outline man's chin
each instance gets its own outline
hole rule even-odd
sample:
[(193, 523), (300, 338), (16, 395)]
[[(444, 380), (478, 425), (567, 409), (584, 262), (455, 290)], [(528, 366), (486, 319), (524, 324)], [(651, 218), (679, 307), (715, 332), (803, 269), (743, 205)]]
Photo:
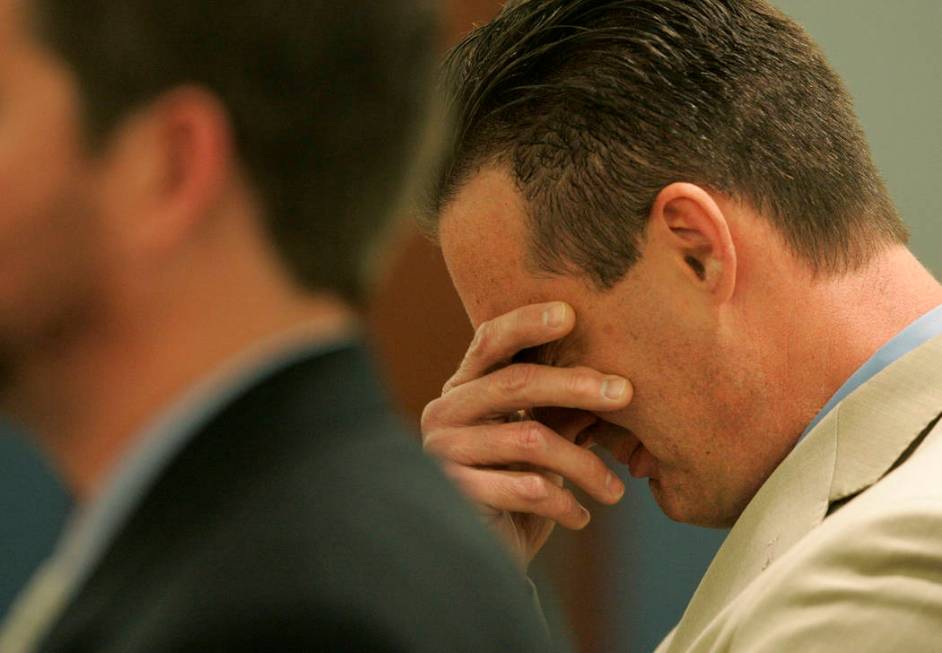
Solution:
[(677, 522), (708, 528), (726, 529), (731, 527), (736, 521), (737, 515), (731, 516), (727, 514), (715, 503), (706, 503), (702, 495), (693, 499), (680, 492), (675, 491), (661, 479), (651, 478), (648, 482), (649, 488), (657, 504), (668, 518)]

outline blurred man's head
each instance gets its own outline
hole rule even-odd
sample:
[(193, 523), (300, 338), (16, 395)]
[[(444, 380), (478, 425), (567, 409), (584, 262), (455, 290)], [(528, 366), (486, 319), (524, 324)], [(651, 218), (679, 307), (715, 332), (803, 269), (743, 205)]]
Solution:
[(348, 3), (181, 0), (0, 0), (0, 406), (40, 439), (77, 497), (91, 496), (146, 422), (211, 373), (287, 338), (309, 342), (346, 330), (352, 318), (347, 301), (360, 291), (360, 272), (369, 241), (393, 208), (421, 138), (438, 41), (435, 3), (417, 0)]
[(478, 323), (524, 303), (562, 299), (577, 309), (577, 331), (549, 362), (586, 365), (632, 378), (636, 396), (628, 410), (603, 417), (621, 429), (597, 437), (622, 457), (635, 450), (634, 471), (650, 478), (654, 494), (669, 516), (713, 526), (730, 523), (792, 445), (819, 405), (816, 393), (790, 395), (791, 386), (815, 380), (795, 377), (788, 356), (806, 356), (809, 343), (789, 340), (795, 312), (811, 301), (816, 283), (834, 287), (905, 242), (907, 235), (877, 174), (846, 90), (802, 29), (761, 0), (530, 0), (512, 4), (492, 23), (472, 33), (449, 57), (445, 83), (455, 118), (456, 139), (435, 191), (430, 212), (455, 283), (473, 322)]
[[(418, 140), (437, 35), (431, 3), (390, 0), (369, 3), (173, 0), (147, 1), (0, 0), (0, 273), (0, 356), (9, 370), (12, 358), (91, 318), (111, 296), (134, 287), (139, 296), (158, 292), (150, 281), (173, 276), (202, 284), (207, 267), (221, 271), (257, 258), (266, 274), (287, 276), (300, 288), (349, 298), (358, 294), (363, 256), (371, 236), (390, 211)], [(233, 274), (233, 293), (244, 280)]]

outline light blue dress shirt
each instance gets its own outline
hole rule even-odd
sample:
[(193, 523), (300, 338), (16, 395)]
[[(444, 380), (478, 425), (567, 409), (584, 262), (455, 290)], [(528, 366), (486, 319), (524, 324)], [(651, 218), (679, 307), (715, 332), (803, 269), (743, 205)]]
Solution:
[(802, 439), (836, 406), (846, 397), (859, 387), (892, 363), (931, 339), (942, 334), (942, 304), (914, 321), (884, 345), (853, 374), (837, 391), (819, 412), (802, 434)]

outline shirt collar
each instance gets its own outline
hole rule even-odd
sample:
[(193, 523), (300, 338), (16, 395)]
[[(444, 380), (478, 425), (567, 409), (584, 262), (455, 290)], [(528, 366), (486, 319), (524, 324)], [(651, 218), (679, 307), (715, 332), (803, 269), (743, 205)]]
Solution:
[(925, 314), (910, 324), (884, 345), (853, 374), (844, 383), (823, 407), (803, 432), (800, 439), (804, 438), (847, 396), (892, 363), (936, 336), (942, 335), (942, 304)]

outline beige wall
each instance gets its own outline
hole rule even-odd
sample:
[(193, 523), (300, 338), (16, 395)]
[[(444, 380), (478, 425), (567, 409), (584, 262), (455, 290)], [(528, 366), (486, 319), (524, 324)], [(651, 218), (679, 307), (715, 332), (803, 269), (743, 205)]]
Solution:
[(902, 214), (912, 232), (911, 249), (938, 275), (942, 274), (942, 172), (942, 0), (775, 0), (775, 4), (802, 24), (823, 47), (829, 59), (847, 83), (870, 141), (876, 161)]

